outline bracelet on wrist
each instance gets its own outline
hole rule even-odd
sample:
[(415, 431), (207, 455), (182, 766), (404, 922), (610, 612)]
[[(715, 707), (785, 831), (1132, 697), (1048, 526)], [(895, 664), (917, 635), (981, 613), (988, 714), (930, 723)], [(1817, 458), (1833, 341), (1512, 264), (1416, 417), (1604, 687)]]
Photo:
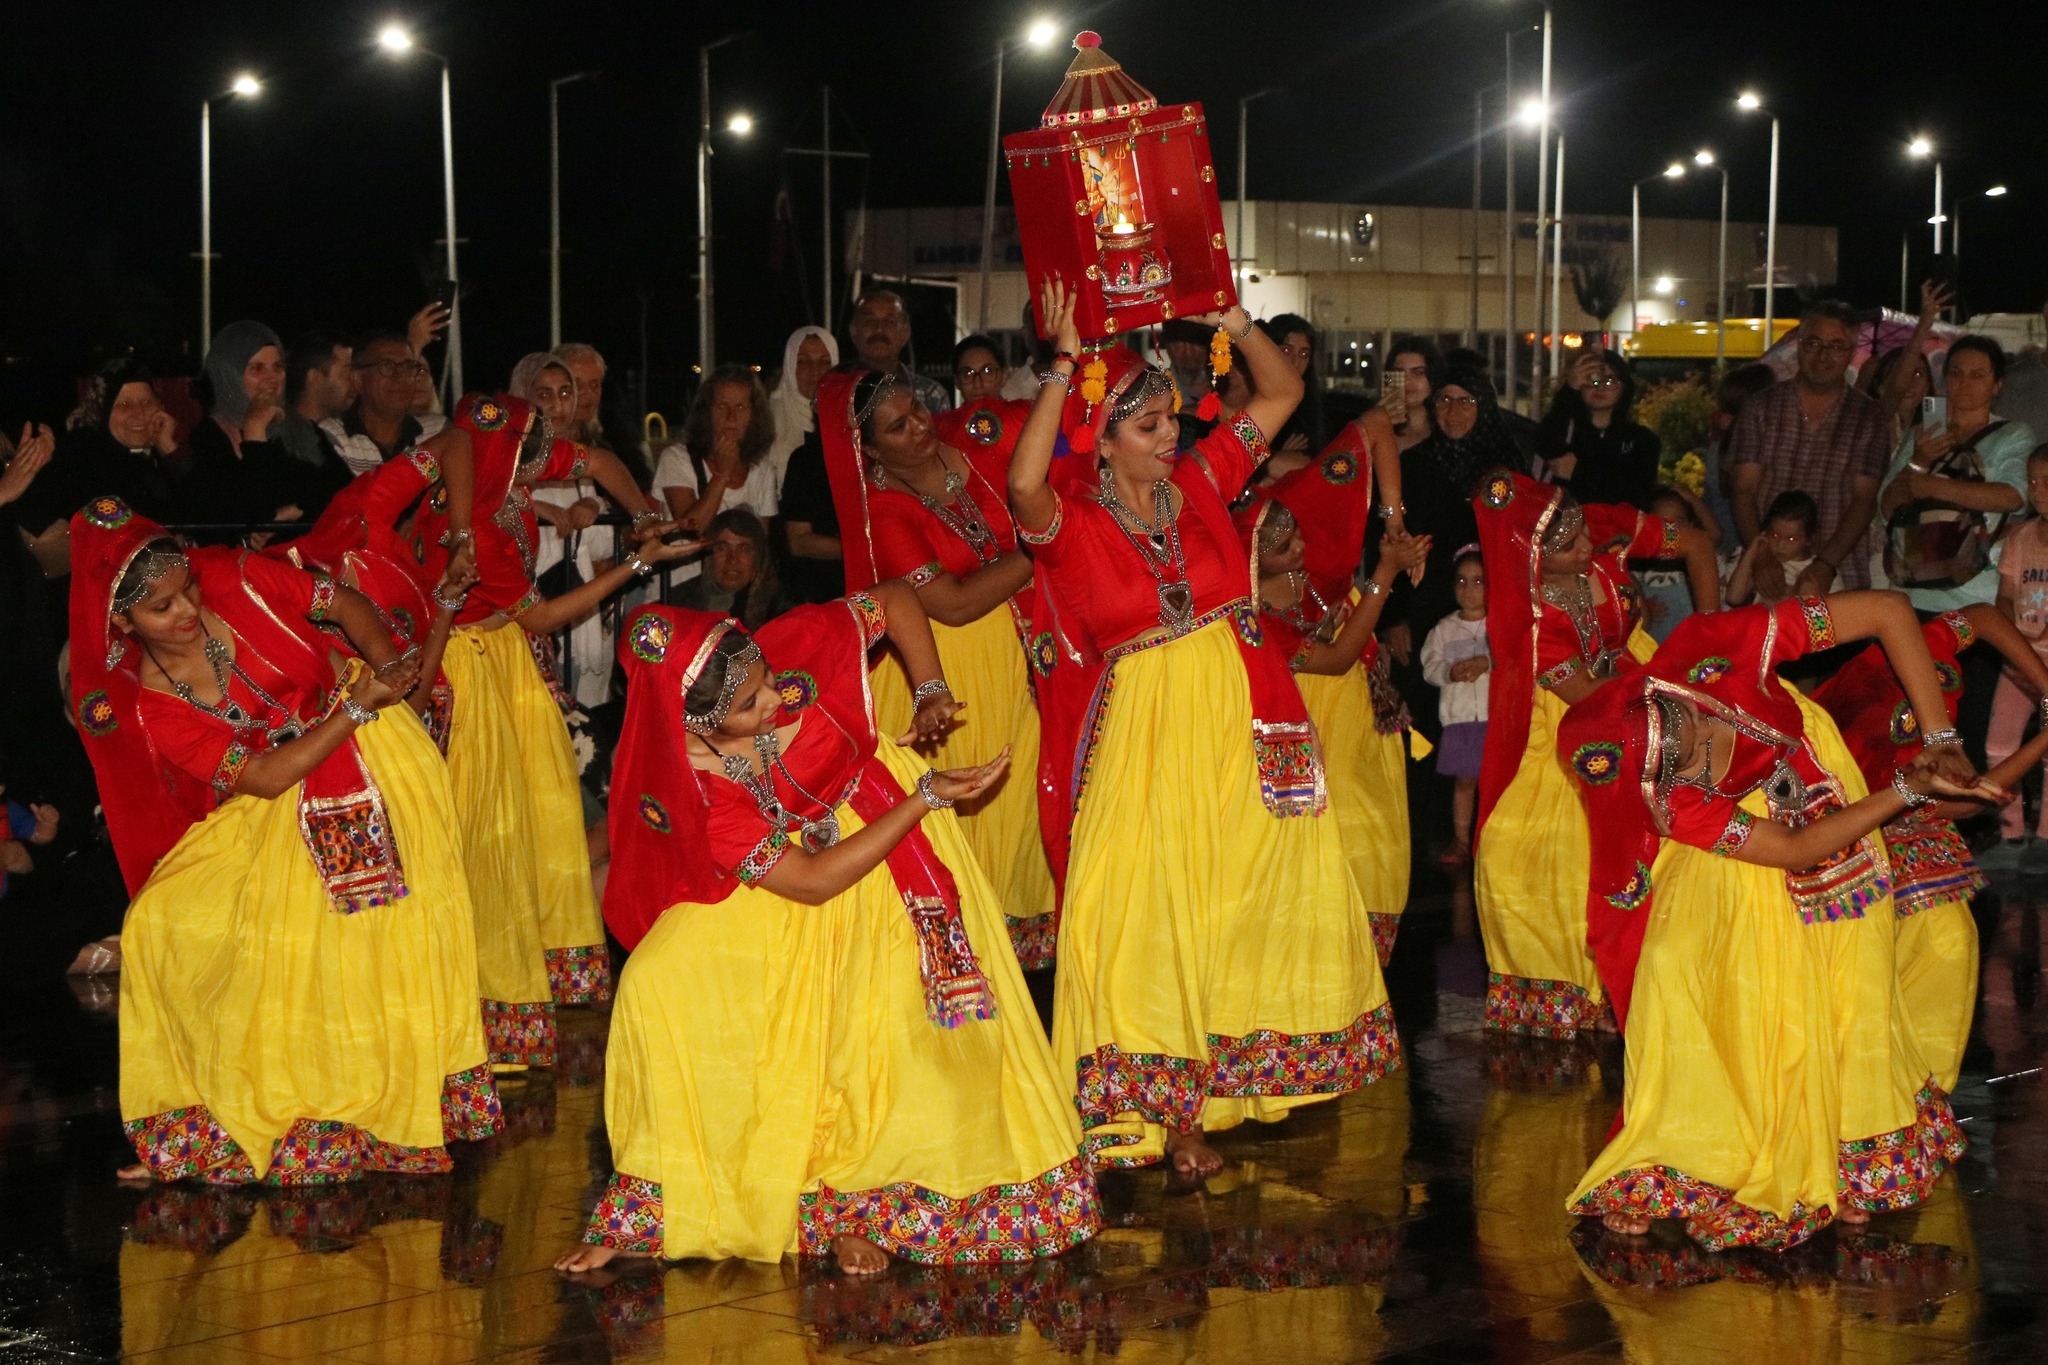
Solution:
[(1226, 322), (1225, 330), (1233, 342), (1242, 342), (1248, 339), (1256, 325), (1250, 315), (1246, 311), (1244, 328), (1241, 332), (1230, 330)]
[(1367, 596), (1379, 596), (1385, 594), (1388, 590), (1387, 586), (1379, 582), (1377, 578), (1369, 578), (1365, 583), (1362, 590)]
[(917, 793), (930, 809), (936, 810), (949, 808), (956, 804), (953, 800), (941, 797), (935, 791), (934, 782), (937, 775), (935, 769), (928, 769), (918, 780), (916, 786)]
[(1042, 386), (1049, 384), (1058, 384), (1064, 387), (1071, 388), (1074, 376), (1073, 372), (1050, 369), (1039, 374), (1038, 378)]
[(1897, 794), (1906, 802), (1909, 809), (1916, 808), (1935, 803), (1939, 798), (1930, 793), (1921, 793), (1912, 788), (1907, 779), (1907, 772), (1904, 768), (1895, 771), (1891, 785)]
[(380, 713), (362, 705), (354, 699), (352, 695), (344, 693), (341, 698), (341, 708), (345, 715), (358, 726), (366, 725), (381, 719)]
[(1077, 357), (1073, 352), (1061, 350), (1054, 354), (1051, 363), (1056, 366), (1062, 360), (1072, 363), (1077, 371), (1081, 365)]
[(646, 525), (657, 523), (662, 520), (662, 513), (654, 509), (648, 509), (634, 515), (631, 524), (631, 530), (637, 532)]
[(440, 609), (459, 612), (465, 605), (469, 590), (465, 589), (456, 595), (453, 600), (443, 597), (438, 583), (430, 593), (433, 602)]
[(443, 534), (440, 538), (439, 543), (441, 547), (452, 551), (461, 545), (472, 540), (473, 536), (471, 531), (465, 530), (458, 532), (451, 529)]
[(914, 709), (921, 707), (926, 700), (939, 695), (950, 695), (950, 689), (945, 679), (941, 677), (932, 679), (919, 685), (914, 691), (913, 696)]
[(1928, 732), (1924, 735), (1923, 747), (1961, 746), (1962, 738), (1958, 729), (1952, 726)]
[(1395, 503), (1393, 504), (1380, 504), (1375, 509), (1375, 513), (1380, 519), (1390, 521), (1397, 515), (1405, 516), (1405, 503)]
[(2048, 694), (2044, 694), (2037, 704), (2037, 712), (2040, 717), (2044, 727), (2048, 727)]
[(635, 576), (646, 578), (654, 572), (654, 566), (647, 563), (636, 551), (624, 561), (624, 567), (628, 568)]

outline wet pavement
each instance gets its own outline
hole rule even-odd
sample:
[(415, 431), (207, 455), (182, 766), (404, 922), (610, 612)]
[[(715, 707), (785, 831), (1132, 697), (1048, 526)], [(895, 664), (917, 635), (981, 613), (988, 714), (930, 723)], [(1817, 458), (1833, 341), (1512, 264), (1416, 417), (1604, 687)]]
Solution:
[(2019, 888), (1979, 899), (1985, 966), (1975, 1035), (1955, 1103), (1973, 1147), (1927, 1207), (1825, 1232), (1795, 1253), (1704, 1255), (1676, 1236), (1626, 1241), (1565, 1218), (1561, 1203), (1603, 1137), (1620, 1096), (1620, 1047), (1611, 1037), (1571, 1045), (1494, 1037), (1480, 1029), (1485, 973), (1467, 891), (1430, 881), (1411, 908), (1389, 976), (1409, 1067), (1364, 1092), (1218, 1138), (1231, 1166), (1199, 1192), (1172, 1192), (1158, 1170), (1105, 1177), (1110, 1224), (1095, 1242), (1055, 1262), (943, 1272), (900, 1266), (864, 1282), (816, 1266), (690, 1263), (630, 1270), (601, 1286), (567, 1284), (548, 1265), (575, 1237), (610, 1168), (602, 1126), (603, 1016), (565, 1011), (560, 1068), (504, 1087), (508, 1131), (461, 1151), (452, 1178), (385, 1178), (324, 1191), (120, 1189), (113, 983), (70, 983), (39, 959), (0, 954), (0, 1362), (446, 1362), (712, 1361), (751, 1365), (818, 1360), (1235, 1362), (1410, 1361), (1457, 1362), (2030, 1362), (2048, 1359), (2048, 1125), (2042, 1072), (2041, 909)]

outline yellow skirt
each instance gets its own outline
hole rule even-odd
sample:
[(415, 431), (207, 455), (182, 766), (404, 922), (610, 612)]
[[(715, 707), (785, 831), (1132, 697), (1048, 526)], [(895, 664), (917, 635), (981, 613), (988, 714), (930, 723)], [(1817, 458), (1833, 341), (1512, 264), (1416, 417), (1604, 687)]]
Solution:
[(1527, 745), (1519, 769), (1492, 810), (1477, 845), (1473, 891), (1489, 969), (1485, 1021), (1490, 1028), (1566, 1040), (1597, 1024), (1607, 1003), (1587, 941), (1586, 895), (1590, 877), (1590, 844), (1587, 821), (1572, 778), (1555, 753), (1556, 730), (1568, 708), (1547, 689), (1538, 688), (1534, 697)]
[(1055, 994), (1054, 1055), (1073, 1072), (1083, 1127), (1098, 1164), (1135, 1165), (1161, 1159), (1166, 1127), (1223, 1130), (1248, 1119), (1273, 1122), (1293, 1108), (1364, 1086), (1399, 1064), (1400, 1050), (1374, 950), (1367, 909), (1346, 865), (1335, 818), (1275, 818), (1264, 805), (1251, 740), (1251, 706), (1237, 640), (1227, 619), (1117, 661), (1079, 802), (1062, 920)]
[[(1027, 675), (1025, 657), (1007, 608), (1001, 607), (962, 627), (931, 623), (943, 671), (956, 699), (966, 705), (964, 723), (936, 747), (920, 747), (918, 752), (940, 770), (988, 762), (1006, 743), (1012, 747), (1011, 771), (992, 793), (956, 811), (969, 846), (995, 890), (1019, 961), (1028, 970), (1052, 966), (1056, 934), (1054, 884), (1041, 833), (1036, 782), (1041, 726)], [(913, 711), (909, 681), (893, 651), (884, 651), (870, 672), (878, 727), (885, 743), (908, 731)]]
[[(830, 902), (809, 907), (745, 886), (720, 903), (670, 906), (627, 961), (611, 1023), (605, 1104), (616, 1174), (592, 1215), (585, 1240), (641, 1254), (773, 1261), (790, 1252), (824, 1255), (838, 1235), (864, 1237), (903, 1259), (929, 1264), (1022, 1260), (1060, 1253), (1092, 1236), (1099, 1222), (1095, 1188), (1067, 1090), (1060, 1084), (1021, 972), (1007, 949), (1000, 909), (953, 816), (936, 811), (922, 825), (960, 889), (964, 925), (995, 1003), (994, 1017), (946, 1029), (927, 1017), (917, 936), (886, 863)], [(899, 781), (910, 787), (926, 764), (884, 741), (879, 752)], [(849, 805), (836, 812), (847, 837), (863, 826)]]
[(1383, 967), (1390, 958), (1409, 889), (1411, 857), (1405, 733), (1381, 734), (1376, 730), (1367, 671), (1361, 664), (1338, 676), (1298, 673), (1295, 678), (1324, 749), (1331, 812), (1335, 815), (1346, 860), (1369, 913), (1379, 962)]
[(473, 906), (478, 966), (478, 990), (491, 1062), (506, 1065), (552, 1065), (555, 1055), (554, 1007), (540, 930), (534, 863), (528, 851), (528, 811), (520, 798), (519, 741), (509, 709), (504, 706), (485, 661), (486, 641), (508, 633), (465, 628), (452, 633), (442, 660), (453, 694), (446, 761), (455, 795), (452, 810), (460, 828)]
[(422, 725), (397, 709), (356, 733), (365, 764), (381, 790), (410, 894), (392, 903), (345, 915), (334, 910), (300, 834), (297, 786), (276, 799), (234, 796), (184, 835), (133, 900), (124, 922), (120, 1004), (120, 1102), (127, 1135), (156, 1178), (305, 1185), (353, 1178), (373, 1169), (433, 1174), (450, 1169), (444, 1142), (488, 1136), (500, 1117), (475, 1001), (476, 959), (469, 898), (445, 766)]
[(1951, 901), (1919, 911), (1899, 921), (1897, 940), (1898, 978), (1907, 1026), (1937, 1086), (1945, 1093), (1955, 1092), (1976, 1003), (1979, 965), (1978, 932), (1967, 902)]

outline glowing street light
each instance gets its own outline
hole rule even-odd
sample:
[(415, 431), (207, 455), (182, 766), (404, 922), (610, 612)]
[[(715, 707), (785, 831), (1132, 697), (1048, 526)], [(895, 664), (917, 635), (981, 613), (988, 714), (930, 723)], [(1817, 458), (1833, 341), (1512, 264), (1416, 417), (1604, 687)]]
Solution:
[(378, 45), (388, 52), (395, 54), (403, 54), (414, 48), (414, 40), (410, 32), (400, 24), (392, 23), (385, 26), (377, 33), (376, 40)]
[(1523, 102), (1516, 114), (1516, 120), (1523, 128), (1532, 129), (1540, 127), (1546, 119), (1547, 110), (1543, 100), (1532, 97)]
[(1657, 277), (1653, 286), (1654, 292), (1660, 295), (1669, 295), (1674, 292), (1675, 284), (1673, 277), (1666, 275)]
[(1933, 214), (1928, 220), (1933, 229), (1933, 252), (1938, 257), (1943, 251), (1943, 227), (1946, 220), (1944, 215), (1943, 164), (1936, 154), (1936, 148), (1932, 139), (1923, 134), (1913, 138), (1906, 148), (1909, 157), (1917, 160), (1934, 157), (1934, 199)]
[(1716, 165), (1716, 159), (1714, 153), (1709, 150), (1703, 149), (1695, 153), (1693, 160), (1696, 165), (1703, 167), (1711, 167)]
[[(1005, 56), (1015, 40), (1000, 36), (996, 43), (989, 152), (987, 164), (982, 224), (978, 308), (978, 330), (985, 335), (989, 329), (989, 299), (991, 283), (995, 202), (1000, 153), (1002, 84)], [(1055, 42), (1060, 31), (1059, 25), (1050, 17), (1041, 17), (1031, 24), (1021, 39), (1022, 45), (1034, 50), (1044, 50)]]
[[(199, 353), (204, 354), (212, 339), (212, 265), (214, 257), (211, 246), (211, 162), (210, 113), (211, 99), (202, 100), (201, 131), (201, 249), (199, 255), (202, 265), (202, 325)], [(224, 98), (229, 95), (250, 99), (262, 91), (261, 81), (251, 73), (243, 72), (233, 78), (227, 91), (215, 98)]]
[(1984, 192), (1984, 197), (1991, 198), (2004, 197), (2008, 192), (2008, 187), (2000, 183), (1987, 188)]
[(1721, 192), (1718, 247), (1716, 310), (1716, 374), (1725, 370), (1727, 275), (1727, 236), (1729, 184), (1727, 169), (1719, 164), (1715, 155), (1710, 149), (1700, 149), (1692, 158), (1696, 167), (1717, 172), (1721, 179)]
[(729, 120), (726, 126), (728, 131), (736, 135), (745, 136), (751, 133), (754, 127), (754, 122), (750, 115), (743, 113), (735, 113)]
[(460, 309), (458, 281), (456, 208), (452, 134), (452, 103), (449, 62), (438, 54), (418, 46), (411, 32), (399, 23), (388, 23), (375, 35), (378, 46), (394, 56), (403, 56), (417, 50), (437, 61), (442, 69), (440, 81), (447, 277), (452, 291), (446, 343), (446, 376), (449, 382), (448, 400), (451, 404), (463, 391)]
[(1767, 350), (1772, 343), (1775, 314), (1775, 253), (1779, 180), (1780, 128), (1778, 117), (1764, 106), (1760, 96), (1755, 91), (1744, 91), (1736, 100), (1737, 107), (1744, 112), (1765, 114), (1771, 121), (1771, 148), (1766, 240), (1765, 305), (1763, 344)]
[(247, 98), (257, 96), (263, 90), (260, 80), (250, 73), (242, 73), (235, 77), (230, 87), (231, 93)]

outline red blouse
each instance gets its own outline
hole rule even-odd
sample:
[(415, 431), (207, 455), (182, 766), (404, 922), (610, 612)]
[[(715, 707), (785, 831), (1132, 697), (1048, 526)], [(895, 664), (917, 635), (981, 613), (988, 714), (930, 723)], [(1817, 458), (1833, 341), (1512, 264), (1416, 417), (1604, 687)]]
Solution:
[[(1140, 550), (1134, 546), (1113, 514), (1091, 497), (1059, 497), (1052, 522), (1040, 536), (1029, 537), (1035, 559), (1043, 565), (1098, 651), (1121, 644), (1161, 625), (1158, 584)], [(1253, 421), (1241, 414), (1231, 425), (1218, 427), (1177, 460), (1169, 478), (1186, 503), (1177, 524), (1196, 619), (1255, 595), (1247, 553), (1222, 506), (1240, 491), (1266, 453), (1266, 442)], [(1192, 514), (1198, 500), (1216, 504), (1222, 516), (1202, 517)]]
[(1640, 593), (1626, 563), (1629, 558), (1669, 558), (1677, 555), (1677, 524), (1637, 512), (1633, 531), (1625, 544), (1597, 548), (1587, 572), (1590, 581), (1599, 585), (1603, 600), (1587, 603), (1589, 610), (1578, 615), (1539, 596), (1536, 661), (1539, 687), (1556, 687), (1582, 670), (1592, 672), (1599, 657), (1611, 653), (1622, 671), (1635, 667), (1625, 648), (1641, 614)]
[[(920, 570), (927, 581), (933, 568), (963, 578), (1017, 547), (1016, 532), (1006, 498), (1007, 462), (985, 452), (959, 451), (971, 471), (962, 495), (971, 501), (992, 536), (992, 545), (978, 555), (964, 536), (912, 494), (895, 488), (869, 494), (870, 534), (879, 578), (901, 577), (920, 582)], [(956, 503), (947, 510), (957, 518)]]
[[(330, 658), (315, 659), (301, 650), (272, 659), (259, 652), (237, 625), (249, 613), (264, 610), (242, 593), (226, 589), (226, 577), (202, 574), (203, 604), (233, 631), (234, 664), (278, 705), (266, 704), (236, 672), (229, 671), (228, 694), (257, 724), (239, 728), (169, 693), (146, 687), (139, 692), (138, 711), (152, 746), (170, 764), (210, 786), (215, 805), (234, 795), (241, 770), (251, 758), (273, 746), (266, 733), (292, 720), (307, 724), (323, 710), (336, 678)], [(324, 620), (336, 587), (325, 575), (305, 572), (264, 556), (238, 556), (238, 568), (271, 607), (314, 621)], [(201, 567), (203, 551), (194, 553), (195, 570)]]

